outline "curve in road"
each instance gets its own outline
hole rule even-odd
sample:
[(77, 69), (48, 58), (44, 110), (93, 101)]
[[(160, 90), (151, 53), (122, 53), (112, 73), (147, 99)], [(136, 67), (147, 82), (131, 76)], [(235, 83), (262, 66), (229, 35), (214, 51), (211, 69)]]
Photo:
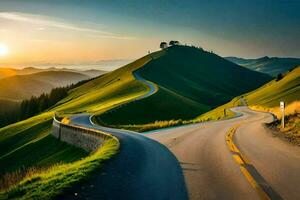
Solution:
[(83, 184), (74, 186), (69, 192), (58, 198), (60, 199), (145, 199), (174, 199), (183, 200), (188, 198), (184, 180), (181, 168), (175, 156), (164, 146), (159, 143), (140, 134), (128, 131), (102, 127), (92, 124), (90, 115), (77, 115), (72, 117), (71, 122), (72, 124), (95, 129), (111, 133), (120, 140), (121, 148), (119, 153), (105, 164), (100, 170), (95, 172), (89, 180)]
[[(70, 118), (70, 124), (76, 125), (99, 130), (110, 133), (118, 138), (120, 142), (120, 151), (115, 157), (110, 160), (98, 171), (96, 171), (90, 179), (83, 183), (75, 186), (63, 195), (58, 197), (58, 199), (128, 199), (134, 200), (147, 199), (168, 200), (166, 199), (179, 200), (183, 200), (188, 199), (187, 192), (181, 167), (175, 156), (163, 145), (140, 134), (129, 131), (104, 127), (97, 125), (92, 122), (92, 115), (84, 114), (75, 115)], [(153, 94), (158, 90), (157, 86), (151, 82), (143, 79), (136, 70), (133, 74), (135, 78), (148, 86), (150, 90), (145, 94), (131, 101), (136, 101), (148, 97)], [(125, 104), (121, 104), (112, 109), (115, 109)]]
[(134, 101), (149, 97), (150, 96), (157, 92), (158, 91), (158, 87), (154, 83), (149, 81), (145, 79), (139, 75), (138, 70), (137, 70), (133, 72), (133, 76), (134, 76), (136, 80), (138, 80), (148, 86), (150, 90), (145, 94), (140, 96), (135, 99), (134, 100)]
[(182, 166), (187, 186), (190, 199), (262, 199), (248, 182), (240, 168), (232, 157), (232, 153), (228, 148), (226, 141), (226, 133), (235, 125), (244, 122), (236, 129), (236, 133), (233, 136), (233, 140), (240, 151), (251, 163), (267, 184), (272, 190), (273, 194), (267, 197), (271, 199), (300, 199), (300, 194), (297, 187), (300, 183), (300, 148), (273, 136), (267, 128), (262, 124), (273, 121), (273, 117), (270, 113), (257, 112), (250, 110), (246, 107), (237, 107), (234, 111), (243, 113), (243, 116), (228, 120), (199, 124), (191, 126), (181, 127), (161, 131), (151, 132), (147, 136), (162, 143), (170, 149), (175, 155)]

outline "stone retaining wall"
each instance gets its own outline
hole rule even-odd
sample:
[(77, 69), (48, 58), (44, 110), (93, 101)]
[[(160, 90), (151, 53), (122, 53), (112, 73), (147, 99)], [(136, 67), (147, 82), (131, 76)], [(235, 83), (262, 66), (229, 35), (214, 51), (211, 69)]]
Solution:
[(53, 122), (52, 135), (58, 139), (69, 144), (82, 148), (87, 151), (89, 152), (93, 152), (99, 148), (103, 143), (105, 139), (111, 138), (111, 135), (105, 133), (97, 130), (91, 129), (86, 128), (78, 126), (66, 124), (64, 124), (60, 122), (55, 118), (54, 117)]

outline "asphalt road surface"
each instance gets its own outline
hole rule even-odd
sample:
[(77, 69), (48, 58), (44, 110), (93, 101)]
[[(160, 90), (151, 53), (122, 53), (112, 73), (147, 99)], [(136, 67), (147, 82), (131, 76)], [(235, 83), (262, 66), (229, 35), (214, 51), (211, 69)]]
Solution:
[(142, 135), (126, 131), (108, 128), (95, 125), (90, 121), (90, 115), (76, 115), (71, 118), (71, 124), (73, 124), (96, 129), (108, 132), (116, 136), (120, 141), (120, 151), (116, 156), (109, 160), (85, 182), (72, 188), (65, 194), (56, 199), (102, 199), (117, 200), (122, 199), (139, 200), (143, 199), (150, 200), (184, 200), (188, 198), (182, 170), (175, 156), (163, 145)]
[(262, 198), (257, 189), (254, 188), (241, 170), (240, 165), (233, 159), (233, 155), (226, 144), (225, 139), (226, 134), (230, 128), (237, 124), (241, 124), (237, 129), (233, 137), (234, 142), (244, 156), (245, 155), (251, 164), (249, 170), (253, 175), (255, 181), (265, 189), (268, 199), (290, 199), (295, 200), (300, 199), (299, 184), (300, 186), (300, 148), (278, 138), (273, 136), (269, 130), (264, 127), (263, 123), (272, 121), (273, 117), (271, 114), (251, 111), (246, 107), (240, 107), (233, 110), (243, 113), (243, 116), (228, 120), (193, 125), (151, 132), (147, 136), (162, 143), (172, 151), (179, 161), (183, 170), (190, 200), (191, 199), (248, 199), (253, 200)]

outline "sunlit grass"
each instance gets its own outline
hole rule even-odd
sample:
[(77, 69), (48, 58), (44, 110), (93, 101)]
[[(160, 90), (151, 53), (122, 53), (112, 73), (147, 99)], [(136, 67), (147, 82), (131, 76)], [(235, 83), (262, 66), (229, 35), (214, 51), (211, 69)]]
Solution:
[(16, 170), (12, 172), (5, 173), (0, 180), (0, 191), (4, 192), (9, 190), (11, 187), (15, 186), (23, 180), (33, 176), (37, 174), (41, 174), (42, 173), (50, 170), (56, 165), (60, 165), (63, 163), (57, 163), (55, 164), (50, 166), (38, 167), (32, 167), (21, 169)]
[[(250, 106), (251, 109), (261, 111), (270, 112), (274, 114), (277, 118), (277, 119), (281, 119), (282, 117), (282, 113), (280, 108), (279, 105), (275, 107), (267, 107), (259, 105), (254, 105)], [(285, 116), (296, 115), (294, 114), (300, 113), (300, 101), (295, 101), (291, 103), (287, 105), (286, 104), (285, 111)]]
[(245, 97), (248, 103), (248, 105), (258, 105), (271, 108), (279, 106), (279, 102), (284, 100), (286, 104), (289, 104), (295, 101), (300, 100), (300, 66), (285, 75), (282, 79), (278, 81), (274, 80), (263, 86), (245, 95)]
[(138, 132), (144, 132), (152, 130), (164, 128), (176, 126), (183, 125), (185, 121), (181, 120), (169, 120), (167, 121), (156, 121), (152, 123), (145, 124), (129, 125), (119, 125), (113, 126), (114, 128), (130, 130)]
[(222, 119), (226, 119), (231, 118), (235, 116), (235, 115), (236, 114), (229, 109), (237, 106), (241, 106), (242, 104), (240, 100), (240, 97), (236, 97), (231, 101), (210, 111), (199, 116), (193, 121), (197, 121), (201, 122), (206, 121), (213, 121)]
[(268, 107), (258, 105), (250, 106), (251, 109), (259, 111), (269, 112), (274, 114), (278, 120), (270, 124), (270, 126), (276, 129), (280, 133), (287, 139), (291, 142), (299, 145), (300, 143), (300, 101), (296, 101), (286, 105), (285, 112), (285, 126), (283, 129), (281, 123), (282, 118), (282, 114), (280, 109), (279, 106), (270, 108)]
[(106, 140), (101, 148), (100, 148), (93, 154), (81, 160), (69, 164), (55, 165), (47, 169), (43, 170), (37, 169), (35, 172), (34, 170), (27, 174), (24, 179), (20, 183), (4, 192), (2, 192), (1, 196), (7, 199), (41, 199), (45, 200), (50, 199), (57, 195), (62, 193), (66, 189), (86, 178), (90, 175), (92, 171), (101, 166), (101, 164), (112, 156), (117, 153), (119, 146), (119, 141), (115, 138), (111, 138), (113, 139)]
[[(48, 111), (23, 121), (4, 127), (0, 129), (0, 155), (1, 169), (3, 173), (7, 174), (6, 178), (1, 174), (2, 178), (11, 187), (5, 192), (6, 198), (31, 199), (48, 199), (63, 191), (64, 189), (81, 180), (97, 167), (101, 165), (102, 161), (108, 158), (117, 151), (118, 145), (117, 139), (106, 141), (104, 146), (99, 149), (96, 153), (79, 161), (75, 161), (85, 156), (84, 151), (59, 141), (53, 137), (49, 135), (51, 126), (52, 118), (55, 112), (61, 113), (64, 117), (81, 112), (90, 113), (99, 113), (131, 100), (146, 93), (149, 89), (148, 87), (134, 78), (132, 72), (151, 60), (152, 57), (159, 56), (161, 51), (150, 56), (146, 56), (115, 71), (104, 75), (101, 78), (95, 79), (79, 87), (72, 90), (68, 96)], [(25, 177), (19, 184), (18, 182)]]

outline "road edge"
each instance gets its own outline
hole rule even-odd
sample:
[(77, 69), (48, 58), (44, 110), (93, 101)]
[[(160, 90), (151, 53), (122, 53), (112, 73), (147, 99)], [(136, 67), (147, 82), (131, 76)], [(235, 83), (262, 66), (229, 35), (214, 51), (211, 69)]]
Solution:
[(255, 189), (261, 199), (266, 200), (282, 200), (282, 197), (275, 191), (272, 188), (263, 177), (259, 173), (254, 166), (239, 149), (237, 145), (234, 142), (234, 141), (233, 137), (237, 130), (243, 123), (239, 123), (231, 127), (227, 132), (225, 138), (225, 140), (229, 150), (231, 153), (234, 160), (239, 166), (242, 173), (251, 186)]

